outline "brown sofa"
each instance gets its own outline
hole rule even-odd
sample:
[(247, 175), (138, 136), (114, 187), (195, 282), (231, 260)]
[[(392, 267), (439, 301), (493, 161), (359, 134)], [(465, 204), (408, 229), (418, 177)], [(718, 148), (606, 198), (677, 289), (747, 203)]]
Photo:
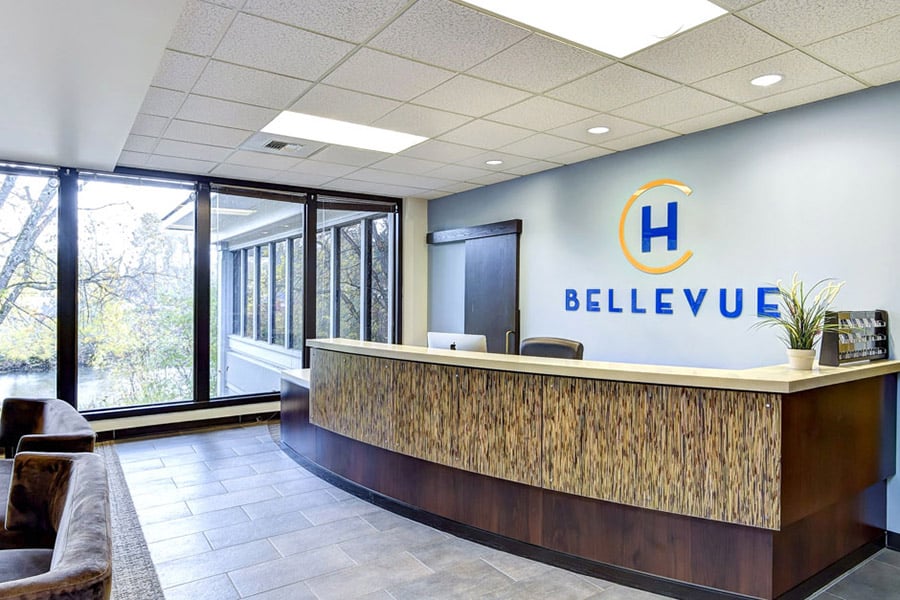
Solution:
[(0, 536), (0, 599), (33, 600), (107, 600), (110, 594), (112, 573), (109, 492), (105, 466), (102, 457), (92, 453), (44, 453), (22, 452), (15, 457), (6, 511), (6, 522)]
[(11, 458), (20, 451), (73, 452), (93, 452), (96, 435), (87, 420), (71, 405), (59, 399), (31, 398), (6, 398), (3, 402), (0, 418), (0, 442), (4, 447), (7, 458)]

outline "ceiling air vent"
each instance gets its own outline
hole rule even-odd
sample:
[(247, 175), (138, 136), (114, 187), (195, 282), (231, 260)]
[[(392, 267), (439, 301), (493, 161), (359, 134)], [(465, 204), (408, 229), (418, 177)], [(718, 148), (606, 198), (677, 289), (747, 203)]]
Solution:
[(304, 147), (300, 144), (292, 143), (276, 140), (268, 140), (262, 147), (272, 150), (283, 152), (299, 152)]

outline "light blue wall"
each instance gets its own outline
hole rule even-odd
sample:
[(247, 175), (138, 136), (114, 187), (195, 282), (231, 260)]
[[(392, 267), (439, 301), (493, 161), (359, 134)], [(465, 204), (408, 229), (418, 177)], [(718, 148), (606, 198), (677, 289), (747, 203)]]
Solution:
[[(586, 358), (633, 362), (738, 368), (785, 362), (784, 351), (773, 330), (750, 329), (756, 319), (756, 287), (799, 273), (806, 282), (830, 276), (847, 282), (835, 306), (848, 309), (885, 308), (896, 322), (900, 317), (900, 234), (900, 84), (892, 84), (502, 183), (430, 202), (429, 231), (522, 218), (520, 315), (523, 336), (553, 335), (583, 340)], [(662, 177), (680, 180), (694, 190), (689, 198), (667, 188), (648, 192), (637, 204), (652, 204), (655, 219), (664, 220), (666, 202), (679, 203), (679, 246), (676, 252), (665, 251), (663, 239), (654, 241), (653, 252), (641, 260), (663, 265), (689, 248), (695, 254), (684, 266), (668, 274), (652, 275), (636, 270), (624, 257), (618, 241), (618, 224), (625, 202), (639, 186)], [(462, 324), (462, 244), (429, 248), (429, 328)], [(564, 310), (564, 289), (575, 288), (583, 298), (585, 288), (602, 288), (600, 313)], [(719, 314), (718, 289), (744, 288), (744, 311), (742, 317), (728, 320)], [(895, 478), (889, 489), (889, 528), (900, 532), (900, 478)], [(629, 213), (625, 234), (633, 253), (640, 255), (640, 207)], [(680, 290), (708, 288), (710, 292), (695, 318)], [(671, 288), (672, 315), (654, 314), (654, 289)], [(631, 314), (628, 296), (632, 288), (638, 289), (639, 305), (648, 309), (647, 314)], [(606, 290), (613, 288), (623, 313), (608, 313)]]

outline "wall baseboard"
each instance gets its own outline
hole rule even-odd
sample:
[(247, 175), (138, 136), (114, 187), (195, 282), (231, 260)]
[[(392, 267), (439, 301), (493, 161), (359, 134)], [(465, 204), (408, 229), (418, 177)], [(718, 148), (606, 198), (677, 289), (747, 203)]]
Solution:
[(278, 417), (280, 410), (280, 401), (273, 401), (241, 405), (127, 417), (92, 420), (90, 423), (101, 441), (167, 433), (192, 429), (233, 424), (244, 424), (265, 421)]
[(886, 547), (896, 551), (900, 551), (900, 533), (894, 532), (887, 530), (886, 533)]

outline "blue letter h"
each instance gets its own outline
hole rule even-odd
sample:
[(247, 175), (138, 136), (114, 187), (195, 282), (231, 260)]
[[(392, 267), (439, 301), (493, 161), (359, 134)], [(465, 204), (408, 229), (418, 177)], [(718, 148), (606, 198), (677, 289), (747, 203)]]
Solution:
[(662, 227), (651, 227), (651, 208), (649, 205), (642, 207), (642, 252), (646, 253), (651, 251), (651, 240), (655, 237), (667, 236), (667, 250), (677, 250), (677, 202), (671, 202), (667, 204), (667, 224)]

